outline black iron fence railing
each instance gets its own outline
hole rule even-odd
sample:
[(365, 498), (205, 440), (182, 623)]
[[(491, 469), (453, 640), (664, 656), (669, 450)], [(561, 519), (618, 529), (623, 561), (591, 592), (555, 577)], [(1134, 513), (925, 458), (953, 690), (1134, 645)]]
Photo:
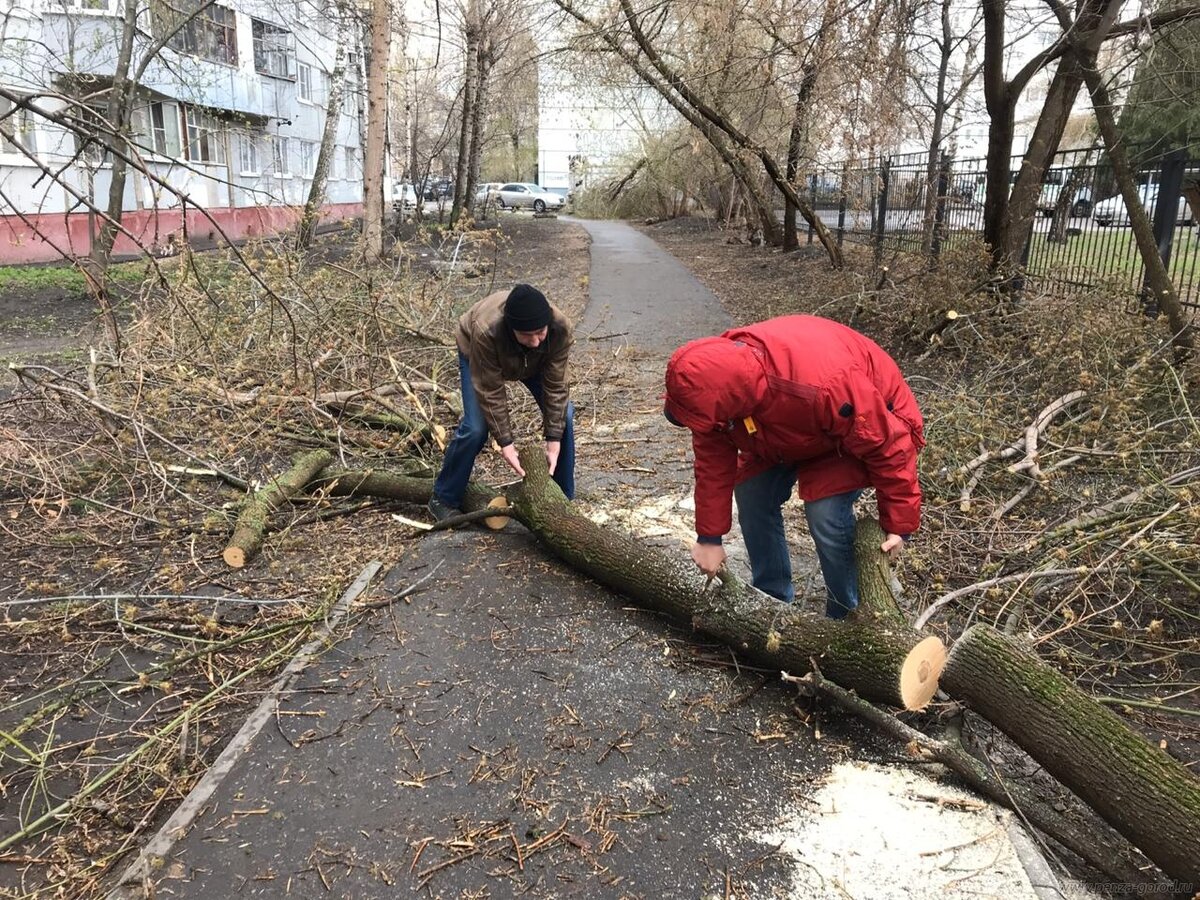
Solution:
[[(982, 236), (987, 167), (984, 159), (952, 159), (944, 155), (931, 166), (927, 154), (888, 157), (876, 165), (831, 167), (807, 174), (807, 198), (840, 244), (847, 240), (873, 246), (878, 260), (894, 250), (936, 256), (957, 243)], [(1145, 281), (1144, 266), (1133, 237), (1129, 214), (1104, 151), (1095, 148), (1059, 152), (1047, 172), (1037, 200), (1038, 216), (1021, 258), (1028, 279), (1065, 291), (1092, 288), (1104, 283), (1142, 293)], [(1156, 243), (1183, 304), (1200, 310), (1200, 160), (1177, 151), (1161, 155), (1134, 154), (1138, 197), (1153, 223)], [(1010, 185), (1024, 158), (1012, 158)], [(810, 227), (808, 241), (815, 240)]]

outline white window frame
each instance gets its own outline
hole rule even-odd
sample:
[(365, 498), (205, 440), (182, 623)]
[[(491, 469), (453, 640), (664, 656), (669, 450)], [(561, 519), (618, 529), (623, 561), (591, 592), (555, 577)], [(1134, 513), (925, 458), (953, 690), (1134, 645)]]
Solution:
[(358, 164), (357, 148), (352, 146), (344, 146), (345, 176), (346, 180), (356, 180), (356, 171)]
[(255, 18), (251, 18), (251, 27), (254, 70), (259, 74), (287, 80), (295, 80), (295, 37), (293, 32), (284, 26), (270, 21)]
[(9, 155), (28, 161), (28, 157), (19, 148), (23, 148), (32, 155), (37, 156), (37, 133), (32, 112), (28, 107), (15, 108), (15, 104), (5, 98), (0, 98), (0, 114), (8, 114), (0, 122), (0, 155)]
[[(70, 134), (73, 142), (73, 150), (77, 160), (97, 169), (110, 164), (108, 145), (102, 141), (90, 140), (85, 141), (79, 131), (71, 130)], [(107, 104), (94, 105), (87, 104), (75, 107), (71, 112), (82, 127), (92, 127), (99, 135), (106, 128), (104, 118), (107, 114)]]
[(311, 179), (315, 174), (317, 158), (319, 151), (319, 145), (315, 142), (302, 140), (298, 141), (299, 147), (299, 171), (298, 173), (301, 177)]
[(170, 159), (178, 159), (182, 157), (184, 144), (180, 124), (181, 113), (177, 103), (170, 101), (152, 101), (148, 104), (149, 138), (148, 143), (155, 155)]
[(59, 0), (60, 6), (74, 14), (95, 15), (110, 15), (114, 14), (113, 0)]
[(184, 152), (187, 160), (193, 163), (216, 165), (225, 165), (225, 123), (202, 108), (189, 105), (184, 107)]
[(285, 136), (270, 135), (271, 159), (271, 172), (274, 177), (288, 179), (292, 177), (289, 149), (289, 138)]
[(316, 101), (314, 94), (313, 66), (306, 63), (297, 63), (296, 84), (297, 98), (300, 102), (313, 105)]
[(176, 51), (222, 65), (238, 66), (238, 42), (235, 10), (222, 4), (213, 3), (196, 12), (203, 5), (202, 0), (161, 0), (161, 6), (152, 6), (152, 29), (156, 37), (171, 31), (182, 17), (184, 23), (168, 41), (167, 46)]
[(260, 135), (252, 131), (243, 131), (238, 134), (238, 166), (240, 176), (255, 177), (261, 175), (260, 143)]

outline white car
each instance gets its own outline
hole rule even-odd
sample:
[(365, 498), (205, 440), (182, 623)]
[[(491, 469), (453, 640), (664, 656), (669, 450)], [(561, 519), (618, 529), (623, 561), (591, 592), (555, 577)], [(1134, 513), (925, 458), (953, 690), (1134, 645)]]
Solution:
[(415, 209), (418, 205), (418, 198), (414, 186), (407, 183), (395, 182), (392, 188), (392, 199), (394, 207), (398, 209), (411, 210)]
[(559, 195), (546, 191), (538, 185), (530, 183), (507, 183), (500, 186), (497, 192), (497, 201), (502, 208), (518, 208), (525, 207), (532, 208), (537, 212), (560, 209), (564, 204), (564, 198)]
[[(1046, 184), (1042, 186), (1037, 205), (1038, 210), (1047, 218), (1053, 215), (1063, 188), (1062, 184)], [(1093, 198), (1091, 190), (1083, 185), (1075, 190), (1069, 215), (1073, 217), (1087, 217), (1093, 208)]]
[[(1095, 204), (1093, 218), (1097, 225), (1104, 227), (1115, 225), (1121, 226), (1130, 224), (1130, 217), (1122, 197), (1118, 195)], [(1139, 198), (1149, 217), (1153, 221), (1157, 204), (1158, 184), (1146, 184), (1138, 189)], [(1185, 197), (1181, 196), (1179, 200), (1176, 222), (1187, 225), (1191, 225), (1191, 212)]]

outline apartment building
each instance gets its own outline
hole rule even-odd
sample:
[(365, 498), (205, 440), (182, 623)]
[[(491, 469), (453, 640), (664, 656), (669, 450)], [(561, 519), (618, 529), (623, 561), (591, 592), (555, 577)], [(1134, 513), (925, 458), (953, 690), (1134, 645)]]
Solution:
[[(131, 171), (124, 190), (122, 225), (134, 236), (119, 236), (117, 254), (178, 243), (185, 235), (194, 242), (263, 236), (294, 226), (308, 194), (323, 131), (338, 30), (334, 7), (325, 0), (154, 0), (137, 6), (130, 70), (137, 77), (133, 138), (148, 174)], [(0, 264), (51, 260), (87, 253), (99, 224), (87, 206), (107, 207), (111, 170), (102, 117), (124, 37), (127, 0), (0, 0), (0, 85), (28, 100), (29, 109), (0, 97)], [(362, 114), (360, 62), (352, 52), (323, 215), (326, 220), (360, 216), (362, 211)], [(69, 123), (51, 121), (47, 116), (66, 117)]]

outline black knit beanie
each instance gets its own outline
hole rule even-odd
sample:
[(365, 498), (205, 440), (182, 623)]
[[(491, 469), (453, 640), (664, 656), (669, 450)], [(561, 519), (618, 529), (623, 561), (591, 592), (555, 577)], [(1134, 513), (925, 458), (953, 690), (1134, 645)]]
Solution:
[(508, 295), (505, 305), (504, 318), (508, 327), (514, 331), (529, 332), (537, 331), (550, 324), (552, 316), (550, 306), (544, 295), (538, 289), (526, 284), (517, 284)]

